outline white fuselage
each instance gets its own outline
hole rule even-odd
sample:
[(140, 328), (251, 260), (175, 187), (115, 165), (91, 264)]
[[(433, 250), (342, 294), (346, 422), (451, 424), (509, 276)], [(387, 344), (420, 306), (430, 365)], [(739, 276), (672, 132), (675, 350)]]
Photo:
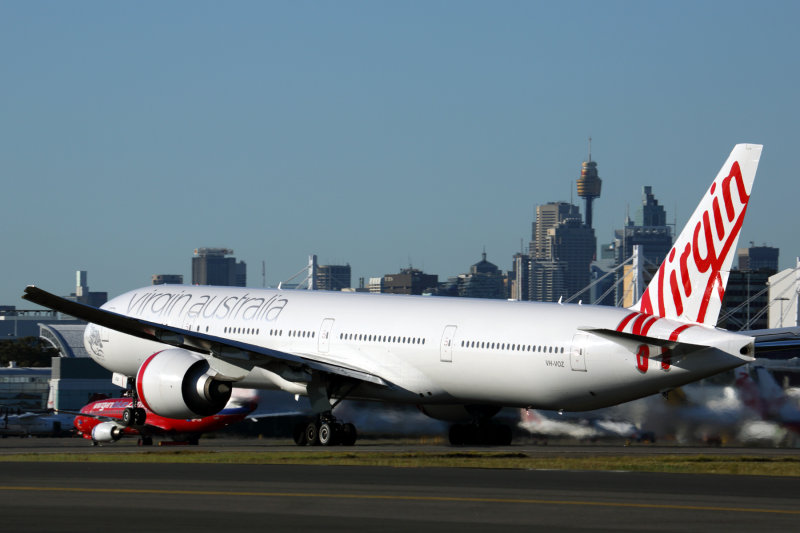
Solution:
[[(648, 331), (666, 339), (672, 331), (679, 342), (709, 347), (671, 356), (668, 365), (661, 367), (662, 348), (650, 346), (644, 359), (640, 338), (612, 338), (586, 330), (621, 331), (632, 326), (631, 310), (610, 307), (473, 299), (223, 287), (162, 285), (130, 291), (109, 301), (103, 308), (121, 314), (205, 334), (355, 368), (380, 377), (396, 388), (364, 383), (352, 392), (353, 397), (424, 404), (483, 404), (573, 410), (595, 409), (669, 389), (745, 363), (739, 351), (753, 339), (725, 331), (653, 317)], [(112, 371), (133, 377), (147, 356), (167, 347), (90, 324), (85, 337), (86, 348), (96, 361)], [(308, 383), (256, 367), (237, 386), (278, 389), (305, 395)]]

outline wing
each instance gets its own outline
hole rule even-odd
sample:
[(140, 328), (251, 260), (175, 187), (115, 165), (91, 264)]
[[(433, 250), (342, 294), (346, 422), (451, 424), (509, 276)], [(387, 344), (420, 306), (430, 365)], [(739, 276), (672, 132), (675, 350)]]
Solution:
[(117, 331), (143, 339), (154, 341), (200, 353), (208, 359), (211, 366), (221, 374), (239, 380), (255, 366), (265, 367), (286, 365), (293, 370), (311, 370), (345, 377), (394, 389), (399, 388), (374, 372), (314, 354), (285, 352), (261, 346), (165, 325), (135, 318), (68, 300), (33, 286), (25, 288), (23, 299), (74, 317)]

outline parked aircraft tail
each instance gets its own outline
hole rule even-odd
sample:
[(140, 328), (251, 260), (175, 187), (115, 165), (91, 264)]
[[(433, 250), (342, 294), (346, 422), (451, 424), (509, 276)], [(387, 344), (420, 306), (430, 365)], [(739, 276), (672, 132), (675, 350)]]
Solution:
[(681, 233), (653, 279), (645, 290), (641, 299), (632, 309), (647, 314), (715, 327), (718, 318), (722, 300), (745, 214), (763, 145), (747, 144), (737, 144)]

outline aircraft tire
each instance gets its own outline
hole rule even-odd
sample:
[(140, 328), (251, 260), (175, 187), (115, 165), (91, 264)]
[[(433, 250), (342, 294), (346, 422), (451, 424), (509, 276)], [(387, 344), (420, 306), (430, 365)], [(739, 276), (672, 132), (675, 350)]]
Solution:
[(135, 416), (133, 408), (124, 408), (122, 415), (122, 425), (126, 426), (130, 426), (134, 424), (135, 420)]
[(319, 444), (319, 434), (318, 427), (316, 422), (311, 422), (306, 425), (305, 430), (305, 438), (307, 446), (314, 446)]
[(337, 440), (337, 429), (336, 424), (330, 424), (326, 422), (321, 424), (320, 423), (318, 434), (319, 445), (326, 446), (335, 445)]
[(147, 414), (146, 413), (145, 409), (141, 408), (135, 408), (133, 412), (133, 421), (134, 425), (141, 426), (145, 424)]

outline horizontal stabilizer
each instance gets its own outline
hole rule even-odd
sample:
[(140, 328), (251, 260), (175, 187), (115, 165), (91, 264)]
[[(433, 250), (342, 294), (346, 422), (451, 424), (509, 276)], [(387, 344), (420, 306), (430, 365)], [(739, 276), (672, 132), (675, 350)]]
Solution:
[(678, 347), (680, 347), (687, 352), (695, 351), (707, 348), (708, 346), (689, 343), (664, 338), (618, 331), (605, 328), (596, 328), (584, 327), (579, 329), (586, 332), (595, 334), (612, 341), (617, 342), (620, 340), (626, 340), (641, 344), (652, 345), (667, 348), (673, 350)]

